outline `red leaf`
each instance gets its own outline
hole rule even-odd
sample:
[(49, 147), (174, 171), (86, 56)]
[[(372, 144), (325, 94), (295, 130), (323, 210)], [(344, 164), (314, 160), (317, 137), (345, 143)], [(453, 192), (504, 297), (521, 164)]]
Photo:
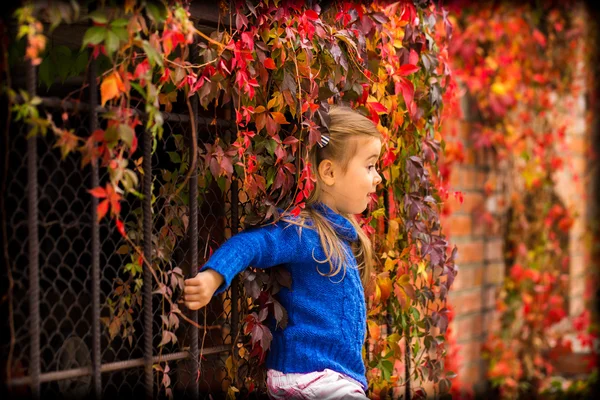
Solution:
[(275, 69), (276, 67), (274, 60), (272, 58), (268, 57), (269, 58), (265, 58), (264, 63), (264, 67), (268, 69)]
[(107, 193), (105, 189), (101, 187), (97, 187), (87, 191), (93, 196), (97, 198), (103, 198), (107, 197)]
[(288, 145), (298, 143), (299, 140), (296, 137), (292, 136), (288, 136), (281, 142), (284, 144)]
[(117, 217), (116, 221), (116, 225), (119, 232), (123, 237), (126, 237), (126, 234), (123, 222), (119, 219)]
[(319, 17), (319, 16), (315, 11), (311, 10), (307, 10), (306, 9), (305, 14), (309, 19), (313, 20), (317, 20)]
[(108, 210), (109, 204), (109, 200), (105, 199), (107, 200), (103, 200), (97, 207), (97, 220), (100, 221), (106, 214)]
[(413, 49), (411, 49), (409, 55), (409, 64), (416, 65), (418, 61), (418, 53)]
[(401, 76), (407, 76), (416, 72), (421, 68), (417, 66), (410, 64), (406, 64), (401, 66), (398, 70), (398, 74)]
[(378, 102), (369, 102), (366, 104), (368, 104), (370, 108), (378, 113), (387, 113), (388, 111), (386, 107), (380, 103)]

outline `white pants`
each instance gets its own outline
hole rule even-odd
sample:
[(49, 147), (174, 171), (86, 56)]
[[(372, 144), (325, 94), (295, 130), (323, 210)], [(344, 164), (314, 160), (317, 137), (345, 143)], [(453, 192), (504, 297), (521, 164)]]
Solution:
[(269, 397), (275, 400), (294, 399), (320, 399), (324, 400), (345, 399), (359, 399), (363, 400), (367, 398), (361, 384), (357, 381), (345, 375), (329, 369), (304, 374), (302, 373), (291, 373), (285, 374), (275, 370), (267, 370), (267, 388)]

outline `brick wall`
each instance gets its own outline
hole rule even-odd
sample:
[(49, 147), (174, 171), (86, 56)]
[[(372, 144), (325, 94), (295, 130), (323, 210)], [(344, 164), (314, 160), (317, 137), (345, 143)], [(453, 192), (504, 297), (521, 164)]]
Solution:
[[(488, 363), (481, 358), (481, 348), (488, 333), (498, 327), (498, 319), (494, 312), (496, 293), (503, 281), (506, 270), (503, 254), (504, 239), (499, 222), (506, 212), (500, 180), (502, 171), (483, 150), (474, 150), (468, 122), (456, 123), (457, 139), (462, 142), (465, 152), (465, 162), (453, 167), (451, 178), (452, 189), (463, 193), (464, 197), (462, 204), (452, 196), (449, 201), (452, 212), (443, 222), (444, 229), (452, 244), (456, 244), (459, 248), (457, 261), (459, 272), (450, 293), (450, 302), (456, 311), (453, 326), (456, 342), (460, 347), (461, 368), (457, 371), (459, 383), (478, 392), (485, 390), (485, 370)], [(569, 236), (570, 275), (569, 316), (577, 315), (584, 308), (584, 293), (587, 273), (593, 264), (585, 244), (585, 223), (591, 214), (592, 206), (590, 202), (591, 180), (596, 179), (596, 173), (592, 173), (591, 146), (590, 110), (586, 109), (585, 67), (582, 62), (578, 67), (581, 91), (573, 98), (560, 99), (559, 118), (568, 120), (566, 157), (569, 165), (557, 178), (556, 191), (562, 202), (578, 215)], [(483, 210), (489, 211), (495, 220), (488, 224), (480, 217)], [(484, 187), (487, 181), (492, 186), (491, 196), (486, 196)]]

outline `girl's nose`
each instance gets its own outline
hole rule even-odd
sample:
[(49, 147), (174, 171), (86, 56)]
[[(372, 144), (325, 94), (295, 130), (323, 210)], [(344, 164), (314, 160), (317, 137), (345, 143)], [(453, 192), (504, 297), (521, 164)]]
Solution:
[(375, 184), (375, 185), (379, 185), (377, 184), (381, 183), (382, 179), (379, 173), (379, 172), (376, 171)]

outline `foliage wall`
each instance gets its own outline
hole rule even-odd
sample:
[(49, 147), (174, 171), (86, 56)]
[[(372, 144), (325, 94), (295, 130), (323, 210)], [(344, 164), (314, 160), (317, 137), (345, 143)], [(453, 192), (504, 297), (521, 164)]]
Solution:
[[(450, 57), (454, 76), (466, 93), (466, 116), (457, 108), (449, 113), (467, 122), (473, 149), (483, 149), (492, 168), (484, 188), (486, 197), (494, 197), (501, 212), (493, 214), (489, 209), (477, 217), (488, 231), (500, 231), (504, 236), (504, 257), (507, 273), (496, 302), (496, 312), (500, 320), (500, 331), (491, 331), (485, 343), (488, 379), (504, 398), (530, 398), (563, 390), (551, 381), (558, 362), (556, 355), (570, 352), (571, 344), (559, 328), (568, 318), (569, 268), (570, 264), (569, 239), (575, 218), (584, 218), (561, 200), (557, 188), (560, 176), (573, 171), (567, 141), (567, 131), (575, 126), (577, 99), (585, 93), (590, 81), (585, 74), (590, 72), (589, 57), (594, 48), (585, 31), (583, 8), (556, 2), (517, 5), (509, 2), (467, 4), (464, 8), (456, 1), (451, 10), (456, 29), (450, 48)], [(588, 350), (598, 331), (593, 325), (589, 305), (581, 315), (573, 316), (572, 331)], [(573, 196), (586, 196), (587, 177), (573, 174), (575, 192)], [(586, 234), (571, 239), (578, 242), (590, 243), (590, 226)], [(591, 145), (585, 153), (591, 157)], [(590, 279), (588, 293), (594, 283)]]
[[(184, 206), (188, 201), (202, 203), (202, 194), (213, 181), (223, 190), (236, 180), (249, 200), (242, 213), (245, 226), (261, 223), (277, 215), (278, 206), (298, 214), (316, 181), (304, 155), (321, 138), (314, 116), (322, 103), (346, 103), (370, 118), (382, 134), (384, 146), (379, 168), (384, 179), (367, 212), (358, 218), (375, 245), (377, 271), (367, 292), (369, 306), (366, 360), (371, 398), (382, 398), (391, 394), (424, 398), (424, 382), (433, 382), (437, 394), (448, 393), (453, 372), (444, 369), (445, 336), (448, 324), (447, 295), (456, 274), (454, 259), (457, 250), (450, 249), (440, 226), (440, 205), (452, 193), (442, 183), (438, 162), (446, 144), (439, 130), (443, 120), (443, 97), (453, 92), (447, 46), (452, 30), (446, 12), (427, 1), (314, 3), (275, 0), (219, 2), (223, 23), (213, 32), (199, 32), (184, 1), (158, 2), (127, 0), (122, 7), (102, 2), (94, 10), (80, 9), (76, 3), (26, 4), (13, 15), (18, 23), (17, 40), (25, 44), (24, 59), (39, 67), (40, 79), (50, 84), (58, 77), (85, 76), (91, 59), (100, 65), (99, 87), (102, 106), (101, 128), (86, 137), (69, 128), (67, 113), (60, 121), (39, 113), (40, 98), (10, 90), (15, 119), (31, 124), (31, 134), (53, 134), (64, 158), (72, 152), (81, 152), (85, 164), (98, 161), (111, 177), (105, 185), (88, 189), (99, 201), (98, 218), (110, 218), (127, 242), (132, 261), (124, 267), (132, 276), (124, 292), (139, 299), (141, 270), (151, 268), (157, 292), (164, 295), (163, 345), (176, 341), (175, 330), (184, 315), (175, 301), (181, 290), (181, 275), (165, 273), (176, 240), (184, 236)], [(124, 223), (120, 215), (122, 203), (141, 195), (140, 178), (143, 174), (136, 130), (147, 129), (157, 141), (163, 134), (163, 112), (182, 105), (193, 119), (193, 102), (216, 114), (229, 108), (235, 121), (235, 135), (218, 136), (213, 142), (199, 144), (194, 128), (191, 153), (179, 137), (179, 153), (171, 158), (179, 167), (170, 172), (167, 192), (171, 194), (164, 220), (172, 227), (153, 241), (156, 250), (150, 260), (141, 255), (141, 221)], [(245, 317), (241, 348), (236, 348), (228, 362), (232, 395), (245, 385), (235, 374), (240, 361), (261, 364), (270, 345), (270, 336), (263, 322), (270, 313), (283, 325), (287, 317), (274, 297), (278, 280), (268, 272), (250, 270), (243, 282), (252, 301)], [(51, 48), (46, 36), (58, 25), (84, 21), (91, 24), (81, 39), (81, 49)], [(111, 324), (114, 335), (132, 335), (121, 318), (127, 317), (123, 308), (137, 306), (130, 300), (128, 304), (116, 302)], [(187, 199), (187, 183), (191, 174), (198, 174), (200, 199)], [(145, 113), (144, 123), (132, 109), (136, 108)]]

